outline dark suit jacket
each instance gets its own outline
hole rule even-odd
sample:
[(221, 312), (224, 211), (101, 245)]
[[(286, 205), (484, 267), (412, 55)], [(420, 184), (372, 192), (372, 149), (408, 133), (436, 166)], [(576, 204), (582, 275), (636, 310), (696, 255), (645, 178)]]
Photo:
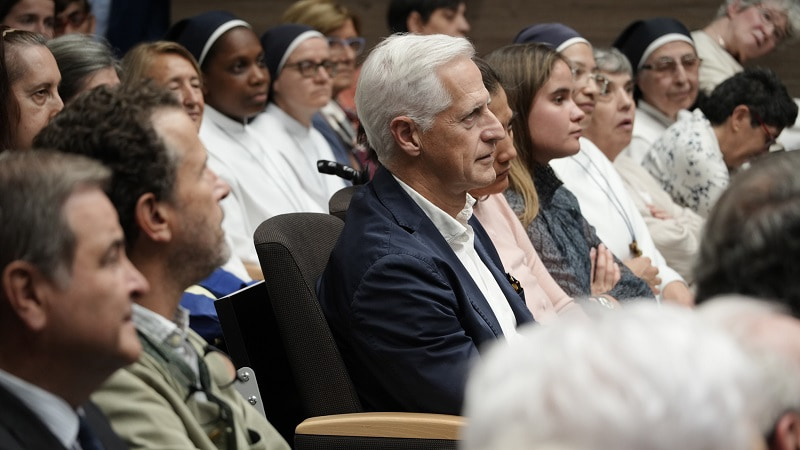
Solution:
[[(473, 358), (477, 356), (481, 345), (502, 336), (501, 328), (486, 299), (434, 224), (407, 194), (386, 169), (382, 168), (376, 172), (375, 178), (355, 195), (348, 210), (346, 224), (319, 284), (319, 300), (360, 397), (367, 410), (428, 412), (459, 414), (462, 406), (466, 376)], [(498, 256), (489, 238), (476, 219), (469, 220), (475, 232), (475, 248), (504, 291), (519, 324), (533, 320), (523, 298), (514, 291), (507, 279)]]
[[(0, 385), (0, 450), (19, 450), (64, 449), (63, 445), (50, 431), (34, 412), (32, 411), (13, 394)], [(127, 445), (114, 433), (105, 417), (93, 403), (88, 401), (82, 406), (90, 427), (95, 435), (101, 442), (107, 450), (128, 450)]]

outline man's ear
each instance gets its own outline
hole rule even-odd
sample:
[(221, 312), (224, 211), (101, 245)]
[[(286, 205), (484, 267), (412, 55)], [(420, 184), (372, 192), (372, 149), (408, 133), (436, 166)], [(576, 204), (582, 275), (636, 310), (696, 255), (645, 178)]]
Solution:
[(415, 122), (410, 118), (406, 116), (400, 116), (393, 119), (390, 124), (390, 130), (399, 148), (410, 156), (417, 156), (422, 149), (419, 130)]
[(783, 414), (775, 424), (773, 441), (770, 444), (770, 450), (795, 450), (800, 449), (800, 415), (794, 411), (790, 411)]
[(740, 132), (744, 130), (748, 130), (752, 128), (752, 117), (748, 106), (744, 105), (737, 105), (734, 109), (730, 117), (730, 124), (732, 131), (736, 132)]
[(139, 228), (141, 233), (145, 235), (151, 240), (159, 242), (167, 242), (171, 240), (170, 217), (171, 211), (164, 202), (158, 201), (153, 193), (145, 193), (138, 200), (135, 207), (135, 219)]
[(412, 11), (408, 16), (406, 20), (406, 25), (409, 32), (414, 33), (423, 34), (425, 24), (420, 13), (416, 11)]
[(47, 297), (54, 288), (53, 283), (45, 278), (43, 274), (29, 262), (18, 260), (10, 262), (2, 271), (2, 289), (10, 309), (27, 328), (34, 331), (42, 330), (47, 325)]

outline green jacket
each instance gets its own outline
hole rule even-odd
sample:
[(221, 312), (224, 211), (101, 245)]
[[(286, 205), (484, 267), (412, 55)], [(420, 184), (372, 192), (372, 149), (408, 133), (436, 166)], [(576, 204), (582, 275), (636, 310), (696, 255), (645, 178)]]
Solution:
[[(267, 420), (237, 392), (234, 386), (234, 367), (224, 354), (214, 351), (203, 357), (207, 371), (201, 370), (201, 380), (205, 378), (205, 393), (194, 394), (197, 379), (181, 358), (166, 346), (152, 342), (140, 334), (144, 351), (138, 361), (116, 372), (92, 395), (92, 399), (106, 414), (114, 430), (132, 449), (165, 450), (169, 449), (236, 450), (288, 450), (289, 446)], [(188, 339), (199, 355), (203, 355), (208, 343), (190, 329)]]

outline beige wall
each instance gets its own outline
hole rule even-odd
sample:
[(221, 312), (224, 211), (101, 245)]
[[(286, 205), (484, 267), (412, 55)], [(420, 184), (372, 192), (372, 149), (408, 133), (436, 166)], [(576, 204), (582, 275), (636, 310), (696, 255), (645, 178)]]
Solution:
[[(690, 30), (701, 27), (713, 17), (721, 0), (553, 0), (549, 1), (525, 0), (467, 0), (467, 15), (472, 27), (470, 36), (480, 53), (485, 53), (510, 42), (520, 29), (531, 23), (559, 21), (573, 27), (596, 46), (607, 46), (628, 23), (636, 19), (659, 16), (671, 16), (683, 21)], [(226, 9), (250, 22), (259, 35), (270, 26), (280, 23), (280, 16), (293, 0), (172, 0), (174, 20), (211, 9)], [(800, 97), (800, 62), (797, 57), (800, 47), (800, 43), (777, 50), (768, 57), (752, 63), (768, 66), (779, 74), (793, 96)], [(373, 46), (386, 32), (385, 15), (388, 2), (364, 0), (338, 0), (362, 17), (363, 34), (368, 40), (368, 47)]]

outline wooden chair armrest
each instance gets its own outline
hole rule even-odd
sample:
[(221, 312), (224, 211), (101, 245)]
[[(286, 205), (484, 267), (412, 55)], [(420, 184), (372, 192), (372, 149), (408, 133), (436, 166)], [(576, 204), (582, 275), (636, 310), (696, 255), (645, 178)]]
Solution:
[(319, 435), (404, 438), (458, 440), (466, 420), (461, 416), (419, 413), (379, 412), (356, 413), (314, 417), (307, 419), (297, 426), (296, 435)]

